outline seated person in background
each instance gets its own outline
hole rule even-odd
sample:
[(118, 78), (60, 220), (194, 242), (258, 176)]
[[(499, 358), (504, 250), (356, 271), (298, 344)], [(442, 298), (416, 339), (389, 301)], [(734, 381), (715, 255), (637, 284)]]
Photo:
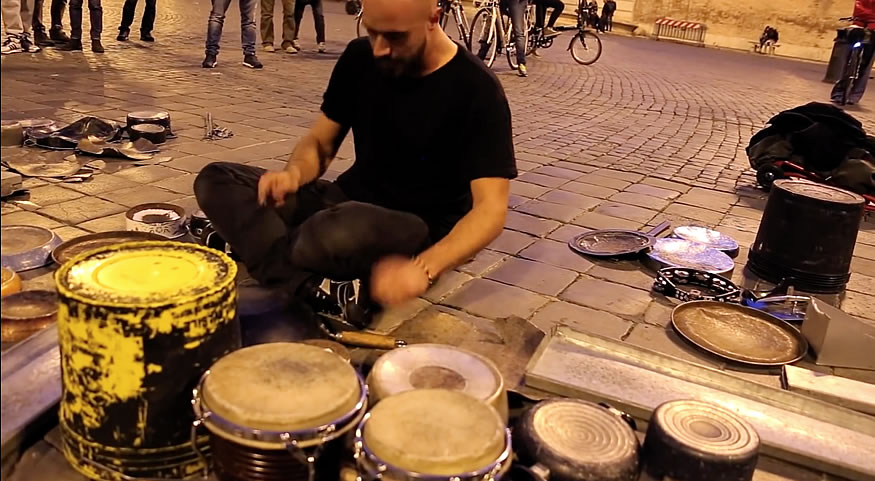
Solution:
[[(220, 162), (207, 165), (194, 181), (199, 206), (257, 280), (264, 285), (282, 287), (322, 315), (337, 317), (362, 328), (368, 325), (377, 303), (390, 306), (420, 296), (439, 275), (467, 261), (502, 233), (506, 214), (510, 179), (517, 175), (513, 151), (510, 110), (499, 80), (480, 60), (448, 38), (439, 25), (440, 11), (433, 0), (364, 0), (362, 24), (369, 36), (351, 41), (335, 66), (324, 95), (320, 113), (309, 133), (298, 142), (284, 171), (270, 172), (254, 166)], [(321, 179), (349, 130), (354, 133), (355, 163), (333, 183)]]
[(760, 38), (760, 51), (767, 45), (773, 45), (778, 42), (779, 36), (777, 29), (767, 25), (764, 30)]

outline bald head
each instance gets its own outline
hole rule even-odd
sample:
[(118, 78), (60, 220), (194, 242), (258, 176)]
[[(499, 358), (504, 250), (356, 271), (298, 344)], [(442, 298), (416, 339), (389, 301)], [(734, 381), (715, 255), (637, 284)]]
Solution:
[(368, 34), (374, 55), (382, 69), (394, 76), (415, 75), (423, 68), (424, 59), (428, 53), (429, 45), (434, 45), (436, 37), (444, 34), (438, 25), (440, 10), (435, 0), (362, 0), (362, 24)]

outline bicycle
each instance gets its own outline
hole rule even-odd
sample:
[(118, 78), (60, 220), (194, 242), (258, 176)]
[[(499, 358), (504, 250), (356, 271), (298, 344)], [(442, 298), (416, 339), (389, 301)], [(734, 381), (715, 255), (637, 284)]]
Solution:
[[(575, 61), (582, 65), (591, 65), (599, 59), (602, 52), (602, 44), (598, 35), (593, 31), (587, 28), (587, 18), (588, 12), (586, 0), (579, 0), (577, 11), (577, 25), (555, 26), (555, 30), (560, 32), (567, 31), (578, 31), (572, 38), (567, 49)], [(531, 55), (537, 48), (548, 48), (553, 45), (556, 35), (546, 36), (542, 27), (533, 27), (528, 37), (530, 41), (527, 45), (527, 55)]]
[[(851, 93), (853, 92), (860, 77), (863, 66), (863, 58), (864, 44), (867, 34), (867, 29), (861, 27), (850, 29), (848, 34), (848, 38), (851, 43), (851, 49), (849, 53), (848, 61), (843, 72), (844, 77), (836, 83), (844, 82), (843, 88), (840, 89), (839, 105), (847, 105), (850, 101)], [(865, 22), (868, 26), (868, 21), (858, 17), (845, 17), (840, 19), (841, 21), (858, 22)]]
[[(500, 0), (483, 0), (480, 8), (476, 13), (471, 24), (470, 33), (471, 43), (468, 48), (473, 52), (475, 39), (479, 48), (477, 54), (489, 68), (493, 66), (497, 52), (503, 49), (507, 57), (509, 66), (516, 71), (519, 67), (516, 54), (516, 48), (512, 33), (513, 29), (510, 17), (503, 13), (500, 4)], [(523, 35), (523, 45), (528, 45), (528, 34), (532, 20), (531, 10), (530, 6), (525, 9)]]
[(446, 31), (446, 27), (448, 22), (448, 18), (452, 16), (457, 27), (460, 41), (464, 46), (470, 50), (471, 41), (468, 21), (461, 0), (439, 0), (439, 4), (441, 8), (440, 25), (442, 29)]

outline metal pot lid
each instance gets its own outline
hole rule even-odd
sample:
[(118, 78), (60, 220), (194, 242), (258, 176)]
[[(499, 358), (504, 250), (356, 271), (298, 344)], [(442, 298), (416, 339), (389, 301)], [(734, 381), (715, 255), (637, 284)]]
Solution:
[(721, 251), (703, 244), (683, 239), (671, 238), (661, 238), (656, 240), (648, 256), (664, 267), (684, 267), (708, 272), (716, 274), (724, 274), (732, 271), (734, 267), (734, 262), (728, 255)]
[(681, 337), (702, 349), (727, 360), (754, 366), (779, 366), (794, 362), (804, 357), (808, 349), (808, 343), (801, 333), (789, 323), (756, 309), (734, 304), (712, 301), (694, 301), (679, 305), (671, 312), (672, 326)]
[(166, 131), (165, 127), (155, 124), (138, 124), (129, 128), (140, 133), (151, 134), (160, 134)]
[(141, 111), (137, 111), (127, 114), (127, 119), (144, 120), (164, 120), (169, 119), (170, 115), (168, 111), (158, 111), (145, 110)]
[(782, 179), (774, 182), (773, 186), (799, 196), (806, 197), (828, 202), (843, 204), (866, 204), (866, 199), (859, 195), (841, 188), (814, 182), (803, 179)]
[(58, 264), (63, 264), (79, 254), (102, 247), (133, 241), (155, 240), (157, 241), (166, 240), (166, 238), (157, 234), (148, 232), (128, 231), (112, 231), (85, 235), (64, 242), (56, 247), (52, 252), (52, 259)]
[(0, 244), (0, 253), (2, 253), (2, 266), (17, 272), (40, 267), (46, 265), (54, 248), (61, 244), (62, 240), (52, 231), (41, 227), (16, 225), (2, 226)]
[(729, 236), (715, 230), (700, 226), (688, 225), (676, 227), (673, 231), (673, 236), (678, 238), (700, 243), (728, 254), (738, 252), (739, 246), (738, 242)]
[(47, 317), (55, 314), (58, 309), (59, 299), (57, 293), (51, 291), (41, 290), (32, 290), (15, 293), (3, 298), (2, 305), (0, 305), (0, 313), (3, 321), (21, 321)]

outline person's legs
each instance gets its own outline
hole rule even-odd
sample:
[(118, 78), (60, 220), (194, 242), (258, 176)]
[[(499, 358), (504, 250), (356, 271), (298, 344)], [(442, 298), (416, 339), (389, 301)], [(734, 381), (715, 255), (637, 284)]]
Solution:
[(42, 22), (42, 12), (44, 0), (35, 0), (33, 8), (32, 26), (33, 32), (47, 32), (45, 26)]
[(535, 13), (535, 26), (542, 29), (545, 25), (546, 11), (546, 7), (542, 1), (536, 2)]
[(295, 3), (294, 13), (294, 17), (295, 31), (294, 30), (293, 40), (297, 40), (299, 36), (299, 32), (300, 26), (303, 16), (304, 10), (306, 6), (306, 0), (297, 0)]
[(282, 34), (283, 40), (281, 45), (283, 49), (291, 47), (296, 36), (296, 21), (295, 16), (296, 0), (282, 0), (282, 7), (283, 11), (282, 22)]
[(607, 19), (607, 31), (612, 31), (612, 22), (613, 14), (610, 14)]
[(102, 34), (103, 14), (101, 0), (88, 0), (90, 17), (90, 36), (92, 40), (99, 40)]
[(51, 30), (61, 32), (63, 28), (63, 13), (67, 4), (66, 0), (52, 0), (50, 7), (51, 26)]
[(144, 14), (141, 23), (141, 35), (150, 35), (154, 27), (154, 23), (157, 13), (157, 0), (146, 0), (145, 5)]
[(325, 42), (325, 27), (323, 9), (322, 0), (310, 0), (311, 7), (315, 26), (317, 43), (322, 44)]
[(861, 67), (859, 77), (855, 83), (850, 94), (850, 101), (855, 104), (859, 103), (865, 91), (872, 70), (873, 60), (875, 60), (875, 44), (867, 44), (869, 43), (863, 45), (863, 53), (861, 61)]
[(553, 28), (556, 22), (559, 18), (564, 10), (565, 6), (561, 0), (542, 0), (546, 8), (553, 8), (548, 22), (546, 27)]
[[(275, 4), (275, 0), (260, 0), (260, 8), (261, 12), (260, 25), (260, 31), (263, 46), (273, 45), (274, 41), (274, 30), (273, 19)], [(242, 3), (241, 1), (241, 13), (242, 11)]]
[(255, 55), (255, 46), (257, 38), (256, 23), (254, 18), (256, 3), (257, 0), (239, 0), (240, 15), (241, 21), (241, 42), (244, 55)]
[(122, 13), (122, 17), (119, 29), (120, 32), (129, 32), (134, 19), (135, 11), (138, 0), (125, 0)]
[(32, 30), (32, 26), (34, 10), (34, 0), (20, 0), (20, 16), (24, 35), (30, 37)]
[(69, 12), (71, 33), (70, 34), (71, 40), (76, 41), (81, 41), (82, 33), (83, 0), (70, 0), (69, 5)]
[[(212, 0), (212, 8), (209, 15), (207, 32), (206, 45), (205, 49), (208, 56), (217, 56), (220, 48), (219, 44), (221, 39), (224, 20), (228, 8), (232, 0)], [(82, 0), (71, 0), (71, 2), (76, 1)]]
[(513, 40), (515, 43), (517, 60), (519, 65), (526, 65), (525, 55), (524, 20), (524, 13), (527, 5), (526, 0), (509, 0), (508, 5), (509, 15), (511, 19)]

